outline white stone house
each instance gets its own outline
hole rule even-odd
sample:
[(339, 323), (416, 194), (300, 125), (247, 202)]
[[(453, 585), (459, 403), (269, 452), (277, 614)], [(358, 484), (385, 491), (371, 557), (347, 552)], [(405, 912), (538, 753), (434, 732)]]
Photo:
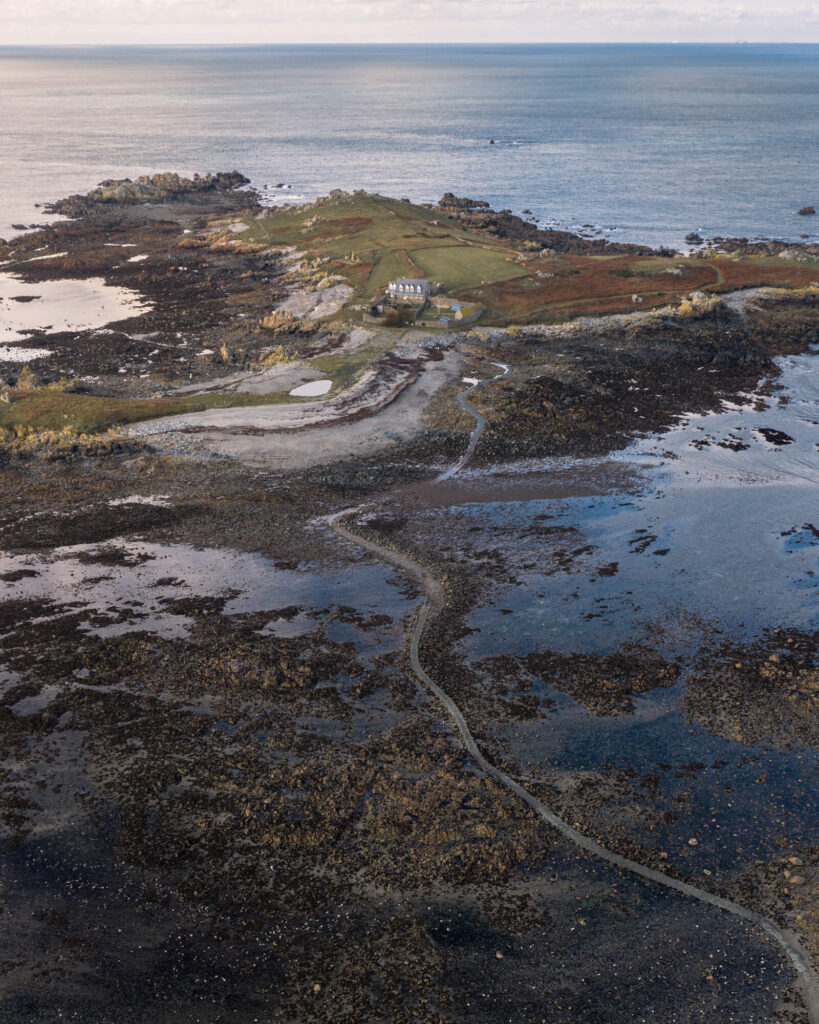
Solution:
[(430, 294), (431, 289), (428, 281), (423, 279), (408, 279), (400, 278), (390, 282), (387, 291), (388, 296), (392, 299), (405, 302), (422, 303), (426, 302)]

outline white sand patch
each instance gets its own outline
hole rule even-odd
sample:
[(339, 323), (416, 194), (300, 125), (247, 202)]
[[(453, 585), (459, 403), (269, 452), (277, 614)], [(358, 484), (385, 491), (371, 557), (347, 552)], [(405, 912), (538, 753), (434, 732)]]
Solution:
[[(461, 355), (448, 351), (442, 360), (427, 362), (414, 384), (406, 368), (386, 366), (366, 372), (349, 390), (314, 401), (207, 410), (136, 424), (127, 429), (130, 435), (145, 437), (159, 450), (196, 458), (208, 452), (219, 452), (246, 463), (286, 469), (322, 465), (384, 449), (425, 429), (424, 414), (431, 399), (446, 382), (459, 379)], [(207, 428), (193, 439), (176, 433), (194, 428)], [(242, 427), (253, 427), (254, 433), (235, 430)]]
[(52, 353), (50, 350), (37, 348), (18, 348), (6, 345), (0, 345), (0, 362), (7, 362), (24, 364), (34, 360), (49, 357)]
[(320, 319), (332, 315), (340, 310), (353, 294), (353, 290), (349, 285), (340, 284), (315, 291), (300, 290), (293, 293), (279, 306), (278, 310), (302, 318)]
[(108, 505), (112, 507), (131, 505), (144, 505), (162, 507), (168, 507), (172, 504), (168, 495), (133, 495), (131, 496), (108, 500)]
[(108, 286), (102, 278), (47, 281), (29, 284), (7, 273), (0, 275), (0, 343), (22, 340), (29, 340), (23, 331), (37, 330), (51, 332), (92, 329), (146, 312), (152, 307), (138, 293), (130, 289)]
[(289, 394), (296, 397), (313, 397), (327, 394), (333, 386), (332, 380), (320, 380), (309, 382), (292, 389)]
[(217, 391), (246, 393), (263, 395), (289, 392), (293, 388), (312, 380), (323, 379), (321, 374), (302, 359), (283, 364), (278, 364), (261, 371), (241, 371), (212, 378), (207, 381), (184, 385), (172, 390), (172, 394), (187, 395), (202, 394)]

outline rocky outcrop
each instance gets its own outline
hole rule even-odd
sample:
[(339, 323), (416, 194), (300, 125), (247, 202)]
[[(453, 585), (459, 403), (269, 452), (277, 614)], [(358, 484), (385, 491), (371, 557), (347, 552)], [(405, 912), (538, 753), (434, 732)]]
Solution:
[(442, 197), (438, 205), (440, 209), (448, 211), (461, 211), (470, 212), (479, 209), (490, 209), (489, 203), (485, 201), (471, 199), (466, 197), (459, 197), (450, 192), (446, 192)]
[(813, 205), (805, 206), (798, 210), (798, 214), (801, 216), (814, 216), (816, 213), (815, 207)]
[(191, 180), (172, 172), (167, 172), (131, 179), (111, 179), (101, 182), (99, 186), (84, 196), (76, 195), (59, 200), (47, 207), (48, 212), (73, 217), (82, 216), (98, 205), (109, 204), (135, 205), (196, 196), (209, 193), (227, 193), (249, 184), (249, 179), (237, 171), (203, 175), (195, 175)]
[[(819, 257), (819, 244), (813, 243), (797, 243), (774, 239), (750, 240), (744, 237), (738, 238), (717, 236), (707, 240), (706, 245), (708, 250), (726, 253), (735, 256), (781, 256), (785, 251), (798, 252), (804, 253), (805, 261)], [(793, 255), (785, 258), (793, 259)]]
[(492, 210), (487, 202), (458, 196), (447, 191), (436, 206), (441, 212), (458, 219), (467, 227), (507, 241), (536, 244), (540, 249), (547, 248), (559, 254), (592, 254), (596, 253), (615, 254), (643, 254), (676, 255), (672, 250), (653, 250), (646, 246), (612, 243), (602, 239), (585, 238), (570, 232), (537, 228), (536, 224), (527, 221), (507, 209), (499, 211)]

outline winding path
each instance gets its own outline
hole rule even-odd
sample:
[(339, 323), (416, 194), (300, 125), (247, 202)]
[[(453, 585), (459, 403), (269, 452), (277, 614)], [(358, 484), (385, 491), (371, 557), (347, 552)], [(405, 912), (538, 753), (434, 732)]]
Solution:
[(492, 363), (502, 369), (502, 373), (492, 378), (474, 381), (467, 390), (459, 393), (457, 397), (459, 403), (464, 410), (476, 420), (476, 425), (472, 431), (467, 449), (456, 464), (438, 476), (435, 482), (446, 480), (454, 476), (469, 463), (472, 457), (486, 425), (486, 418), (468, 403), (468, 395), (481, 386), (501, 379), (509, 373), (509, 366), (502, 363)]
[[(491, 764), (482, 753), (460, 709), (444, 689), (431, 678), (420, 661), (419, 648), (430, 614), (441, 610), (445, 602), (443, 589), (439, 581), (419, 563), (407, 555), (379, 544), (355, 533), (344, 524), (344, 520), (367, 507), (363, 505), (337, 513), (325, 520), (337, 536), (375, 555), (380, 559), (405, 571), (419, 582), (426, 596), (415, 621), (409, 644), (410, 665), (417, 679), (434, 695), (456, 726), (465, 749), (484, 772), (506, 787), (530, 807), (540, 818), (579, 848), (620, 869), (744, 920), (766, 932), (787, 955), (797, 975), (797, 984), (806, 1005), (810, 1024), (819, 1024), (819, 982), (797, 939), (757, 912), (686, 882), (677, 879), (618, 854), (572, 827), (504, 771)], [(467, 464), (485, 427), (485, 418), (468, 404), (466, 396), (480, 386), (502, 378), (509, 372), (509, 367), (495, 362), (505, 370), (502, 374), (476, 383), (458, 396), (461, 406), (477, 420), (468, 448), (457, 464), (436, 479), (450, 479)]]

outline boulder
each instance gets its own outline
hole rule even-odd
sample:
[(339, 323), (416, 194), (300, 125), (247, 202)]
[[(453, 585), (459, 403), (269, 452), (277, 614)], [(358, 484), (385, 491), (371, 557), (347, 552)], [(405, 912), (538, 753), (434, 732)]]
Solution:
[(783, 250), (778, 254), (780, 259), (792, 262), (801, 262), (803, 263), (810, 262), (811, 258), (809, 254), (803, 249), (794, 247)]

